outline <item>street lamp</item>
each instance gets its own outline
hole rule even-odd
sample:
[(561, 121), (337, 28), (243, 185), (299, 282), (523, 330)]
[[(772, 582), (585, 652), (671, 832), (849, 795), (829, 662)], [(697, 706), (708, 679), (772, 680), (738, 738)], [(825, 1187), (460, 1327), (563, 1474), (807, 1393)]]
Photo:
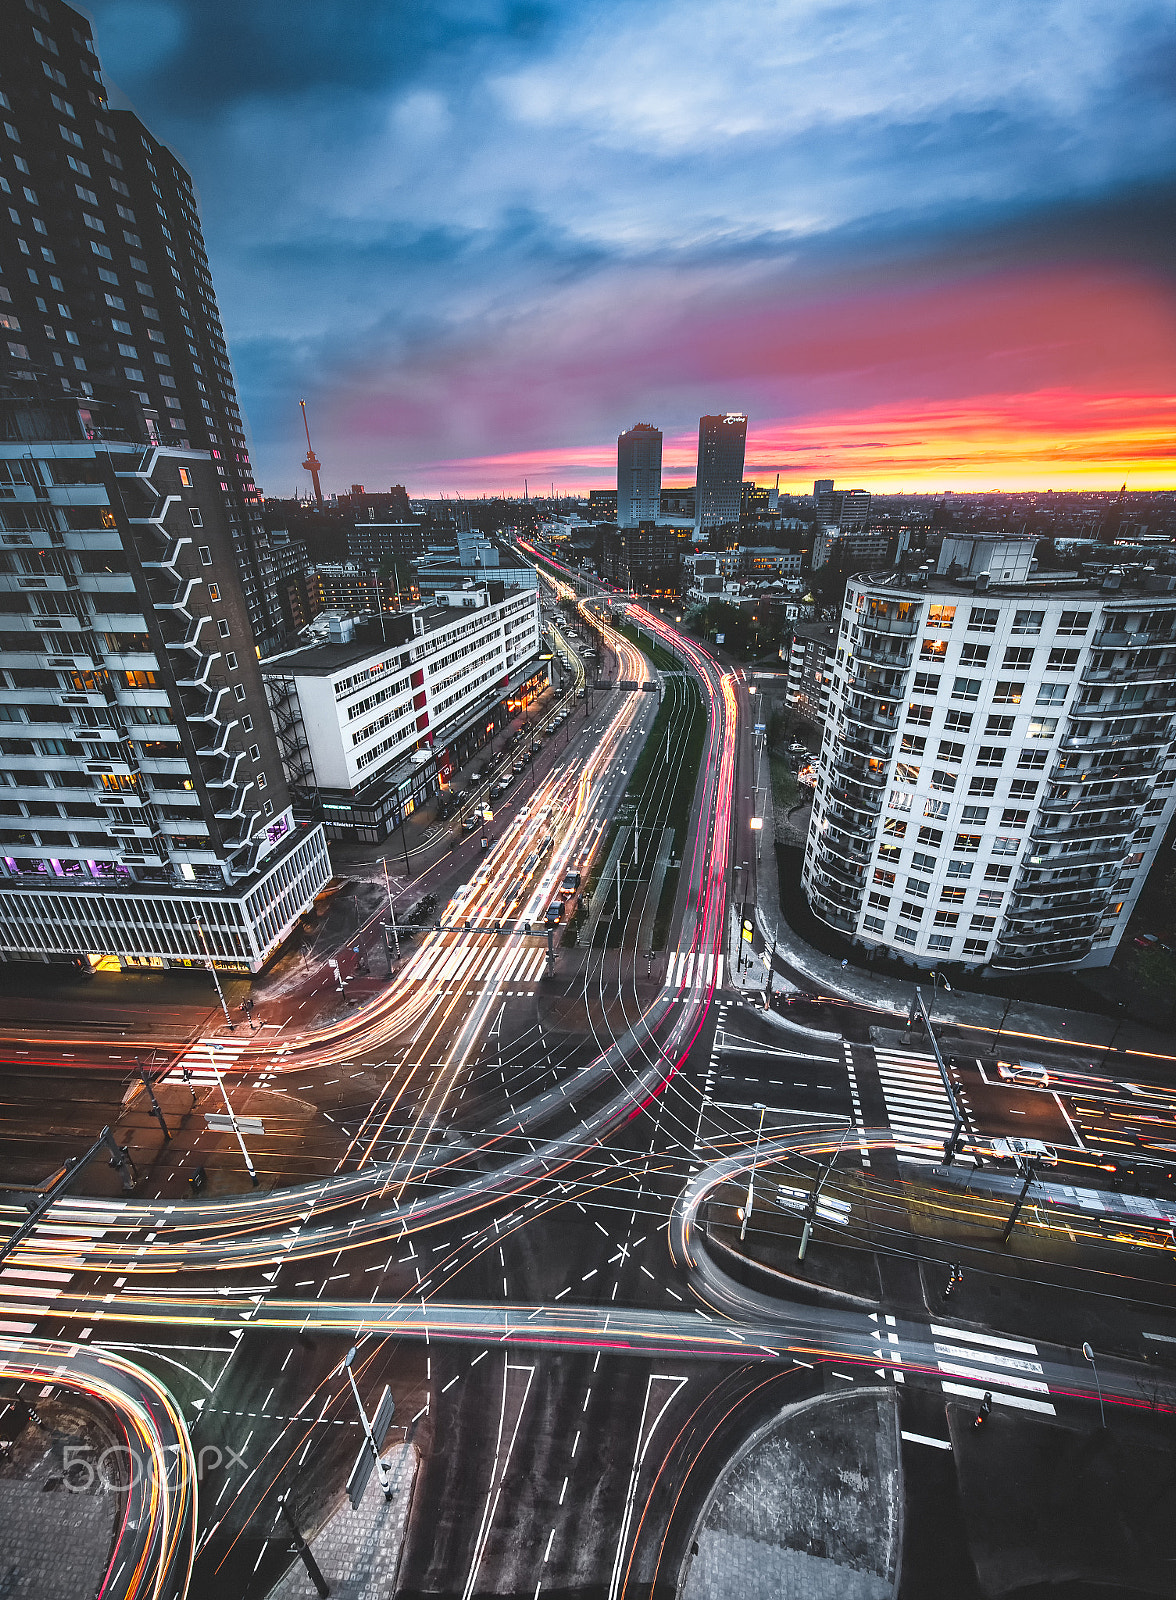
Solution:
[(1082, 1346), (1082, 1353), (1085, 1359), (1090, 1363), (1095, 1380), (1097, 1393), (1100, 1407), (1101, 1424), (1104, 1431), (1106, 1427), (1105, 1414), (1105, 1408), (1101, 1392), (1101, 1387), (1098, 1377), (1093, 1349), (1089, 1342), (1084, 1342)]
[(752, 1164), (750, 1169), (747, 1196), (743, 1210), (740, 1237), (741, 1242), (745, 1240), (748, 1224), (753, 1207), (754, 1191), (754, 1179), (762, 1135), (765, 1107), (760, 1105), (760, 1115)]
[(938, 987), (941, 980), (947, 994), (952, 992), (952, 987), (946, 978), (937, 971), (932, 971), (931, 975), (933, 979), (933, 993), (931, 1006), (934, 1007), (935, 1000)]

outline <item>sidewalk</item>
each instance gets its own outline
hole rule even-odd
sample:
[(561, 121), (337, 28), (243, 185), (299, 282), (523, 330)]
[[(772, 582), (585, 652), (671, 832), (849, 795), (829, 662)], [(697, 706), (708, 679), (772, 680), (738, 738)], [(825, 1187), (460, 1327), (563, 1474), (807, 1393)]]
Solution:
[[(304, 1536), (335, 1600), (374, 1600), (375, 1596), (393, 1595), (406, 1531), (419, 1459), (415, 1444), (407, 1443), (383, 1452), (383, 1459), (391, 1470), (393, 1498), (387, 1502), (380, 1487), (378, 1473), (373, 1472), (357, 1510), (353, 1511), (346, 1497), (318, 1530)], [(269, 1600), (317, 1600), (317, 1592), (300, 1557), (294, 1555), (292, 1567), (270, 1592)], [(283, 1538), (284, 1525), (279, 1523), (274, 1538)]]

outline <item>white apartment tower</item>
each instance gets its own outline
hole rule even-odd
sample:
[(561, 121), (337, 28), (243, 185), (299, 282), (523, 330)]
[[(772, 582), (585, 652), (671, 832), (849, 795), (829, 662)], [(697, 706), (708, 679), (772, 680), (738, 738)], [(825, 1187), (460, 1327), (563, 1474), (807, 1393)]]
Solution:
[(857, 943), (926, 966), (948, 961), (1003, 970), (1093, 967), (1109, 964), (1173, 814), (1176, 776), (1176, 593), (1171, 579), (1150, 572), (1110, 573), (1099, 581), (1056, 575), (1037, 580), (1028, 575), (1032, 543), (981, 535), (945, 547), (938, 573), (850, 579), (843, 605), (816, 792), (803, 869), (803, 885), (813, 913)]
[(619, 527), (635, 527), (643, 521), (657, 521), (660, 515), (663, 435), (659, 429), (649, 424), (639, 423), (618, 436), (617, 469), (617, 519)]

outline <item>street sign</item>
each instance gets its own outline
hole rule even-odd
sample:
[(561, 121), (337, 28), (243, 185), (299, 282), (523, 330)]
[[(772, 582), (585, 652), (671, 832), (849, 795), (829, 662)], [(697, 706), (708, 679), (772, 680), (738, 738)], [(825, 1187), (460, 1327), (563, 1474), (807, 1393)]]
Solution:
[[(234, 1120), (224, 1113), (207, 1113), (206, 1118), (207, 1131), (217, 1131), (234, 1132)], [(263, 1120), (253, 1117), (236, 1117), (236, 1127), (241, 1133), (264, 1134)]]
[(748, 919), (744, 919), (742, 925), (742, 937), (745, 942), (752, 942), (754, 933), (754, 925), (752, 921)]
[[(371, 1443), (365, 1438), (347, 1483), (347, 1491), (353, 1510), (358, 1508), (376, 1462)], [(386, 1386), (372, 1423), (372, 1440), (377, 1454), (382, 1448), (393, 1418), (395, 1408), (390, 1388)]]

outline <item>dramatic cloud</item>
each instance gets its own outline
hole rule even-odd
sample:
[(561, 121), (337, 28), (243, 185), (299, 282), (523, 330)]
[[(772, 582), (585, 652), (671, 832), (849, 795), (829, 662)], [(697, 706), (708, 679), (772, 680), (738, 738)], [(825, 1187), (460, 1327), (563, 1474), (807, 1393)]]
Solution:
[[(359, 5), (328, 0), (97, 0), (92, 11), (108, 77), (193, 170), (262, 485), (286, 493), (299, 482), (298, 396), (307, 395), (328, 484), (407, 482), (413, 491), (516, 487), (524, 475), (567, 485), (608, 481), (616, 432), (640, 416), (689, 441), (701, 410), (748, 409), (755, 470), (939, 485), (954, 479), (1055, 483), (1092, 469), (1098, 481), (1158, 481), (1171, 471), (1148, 440), (1165, 419), (1176, 338), (1176, 305), (1163, 218), (1172, 212), (1176, 66), (1169, 0), (753, 0), (517, 5), (488, 0)], [(880, 454), (861, 449), (854, 420), (874, 417)]]

